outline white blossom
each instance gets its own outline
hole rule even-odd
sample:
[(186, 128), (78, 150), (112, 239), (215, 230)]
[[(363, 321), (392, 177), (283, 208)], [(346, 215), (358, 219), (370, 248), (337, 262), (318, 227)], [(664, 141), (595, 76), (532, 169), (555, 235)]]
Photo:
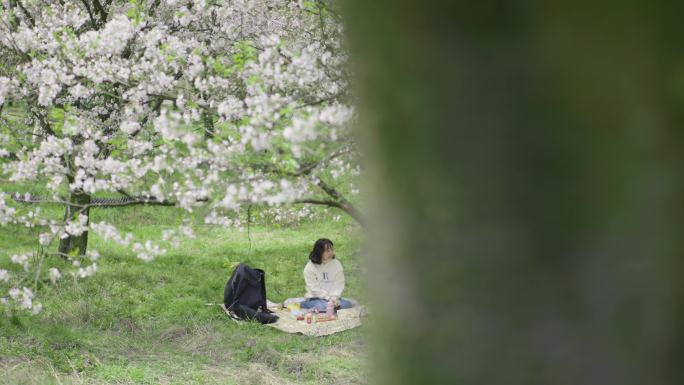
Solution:
[(11, 262), (15, 264), (21, 265), (25, 271), (28, 271), (29, 266), (29, 262), (28, 262), (30, 255), (28, 254), (17, 254), (11, 256)]
[(33, 314), (37, 314), (41, 312), (43, 307), (42, 303), (37, 303), (33, 304), (32, 312)]
[[(10, 298), (18, 304), (21, 309), (32, 309), (34, 306), (33, 302), (34, 294), (29, 288), (23, 287), (22, 289), (16, 288), (11, 288), (8, 292)], [(42, 305), (36, 303), (36, 307), (38, 307), (38, 311), (42, 310)], [(7, 301), (3, 301), (4, 304), (8, 303)]]
[(133, 243), (133, 251), (137, 252), (137, 258), (138, 258), (146, 262), (152, 261), (155, 257), (160, 255), (166, 253), (166, 250), (162, 249), (157, 245), (148, 240), (144, 244), (140, 243)]
[(77, 236), (82, 234), (88, 230), (88, 216), (83, 214), (79, 214), (76, 220), (68, 221), (65, 227), (65, 232), (70, 235)]
[(95, 261), (98, 259), (99, 259), (100, 255), (98, 251), (96, 250), (88, 250), (86, 253), (86, 254), (90, 259), (90, 260), (94, 262)]
[(40, 234), (39, 235), (39, 243), (40, 245), (45, 246), (49, 245), (52, 240), (52, 235), (48, 233), (42, 233)]
[(234, 120), (240, 118), (244, 112), (243, 102), (235, 96), (229, 95), (218, 105), (218, 114), (225, 120)]
[(50, 281), (54, 284), (57, 281), (63, 276), (57, 268), (50, 268), (48, 271)]
[(10, 84), (10, 80), (9, 78), (0, 76), (0, 106), (4, 104), (5, 98), (7, 94), (9, 91)]
[(80, 278), (85, 278), (93, 276), (97, 271), (97, 265), (98, 264), (94, 263), (84, 268), (80, 266), (76, 275)]

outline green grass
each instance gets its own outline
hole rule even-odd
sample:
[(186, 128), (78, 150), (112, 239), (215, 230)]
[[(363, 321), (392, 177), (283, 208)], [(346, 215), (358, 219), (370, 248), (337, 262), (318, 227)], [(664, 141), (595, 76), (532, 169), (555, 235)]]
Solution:
[[(66, 278), (52, 286), (39, 285), (39, 295), (45, 309), (38, 315), (21, 313), (0, 315), (0, 383), (25, 384), (115, 383), (120, 384), (348, 384), (365, 383), (365, 327), (319, 338), (287, 334), (253, 322), (232, 322), (217, 307), (206, 303), (221, 303), (224, 285), (234, 266), (241, 261), (265, 269), (268, 298), (275, 301), (304, 294), (302, 271), (311, 245), (318, 237), (327, 237), (335, 241), (336, 253), (345, 268), (347, 283), (345, 295), (364, 300), (363, 273), (360, 262), (360, 230), (344, 218), (340, 223), (326, 220), (292, 227), (253, 226), (249, 233), (202, 225), (193, 226), (197, 236), (149, 263), (138, 260), (131, 251), (104, 241), (91, 233), (89, 248), (99, 250), (98, 273), (92, 278), (76, 281)], [(181, 221), (174, 208), (132, 207), (124, 209), (100, 209), (92, 213), (92, 220), (113, 222), (141, 239), (159, 239), (162, 231)], [(8, 226), (0, 229), (0, 268), (17, 269), (8, 262), (11, 254), (33, 249), (39, 230)], [(59, 215), (59, 208), (45, 208)]]

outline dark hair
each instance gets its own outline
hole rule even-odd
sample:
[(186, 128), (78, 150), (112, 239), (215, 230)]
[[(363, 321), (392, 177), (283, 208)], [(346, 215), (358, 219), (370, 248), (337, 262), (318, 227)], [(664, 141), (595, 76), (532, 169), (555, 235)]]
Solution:
[[(322, 260), (322, 255), (328, 247), (331, 248), (333, 247), (333, 243), (330, 239), (321, 238), (316, 241), (313, 247), (312, 251), (309, 255), (309, 259), (316, 264), (321, 264)], [(332, 258), (335, 258), (334, 254)]]

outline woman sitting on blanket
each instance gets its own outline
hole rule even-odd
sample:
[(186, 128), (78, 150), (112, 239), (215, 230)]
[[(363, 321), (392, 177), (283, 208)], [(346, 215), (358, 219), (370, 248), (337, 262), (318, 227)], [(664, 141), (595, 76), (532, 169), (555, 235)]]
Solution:
[(315, 243), (312, 251), (309, 256), (310, 261), (306, 265), (304, 269), (304, 275), (306, 287), (305, 301), (301, 303), (301, 308), (308, 309), (317, 309), (325, 312), (328, 301), (332, 301), (338, 309), (340, 308), (345, 309), (353, 306), (350, 301), (341, 297), (345, 284), (344, 272), (341, 264), (335, 257), (333, 246), (333, 242), (328, 239), (318, 239)]

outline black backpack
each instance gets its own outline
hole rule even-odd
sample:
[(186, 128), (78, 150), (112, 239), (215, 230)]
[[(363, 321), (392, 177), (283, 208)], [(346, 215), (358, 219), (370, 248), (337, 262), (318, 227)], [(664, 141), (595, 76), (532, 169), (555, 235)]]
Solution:
[(224, 304), (226, 309), (240, 319), (255, 319), (264, 324), (276, 322), (279, 318), (272, 311), (268, 310), (266, 302), (265, 273), (262, 269), (254, 269), (243, 263), (236, 267), (226, 285), (224, 291)]

